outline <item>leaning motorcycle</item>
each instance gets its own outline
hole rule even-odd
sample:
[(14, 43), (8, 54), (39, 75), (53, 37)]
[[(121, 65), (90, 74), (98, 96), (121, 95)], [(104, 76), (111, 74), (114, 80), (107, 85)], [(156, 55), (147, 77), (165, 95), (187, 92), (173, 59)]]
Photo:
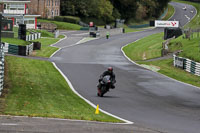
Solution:
[(97, 93), (98, 96), (103, 97), (104, 94), (108, 92), (111, 86), (111, 82), (110, 77), (111, 79), (110, 75), (106, 75), (106, 77), (105, 75), (101, 81), (100, 80), (101, 87), (99, 88), (100, 90), (101, 91)]

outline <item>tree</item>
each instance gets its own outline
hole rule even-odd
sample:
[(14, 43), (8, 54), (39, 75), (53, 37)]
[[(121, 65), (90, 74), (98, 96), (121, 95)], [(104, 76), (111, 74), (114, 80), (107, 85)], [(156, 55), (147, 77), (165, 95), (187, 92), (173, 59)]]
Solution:
[(117, 18), (121, 19), (125, 19), (127, 21), (130, 19), (135, 19), (139, 20), (148, 19), (154, 17), (154, 18), (158, 18), (165, 8), (170, 0), (61, 0), (61, 15), (65, 16), (68, 15), (83, 17), (83, 18), (92, 17), (99, 19), (104, 20), (104, 22), (108, 22), (112, 21)]

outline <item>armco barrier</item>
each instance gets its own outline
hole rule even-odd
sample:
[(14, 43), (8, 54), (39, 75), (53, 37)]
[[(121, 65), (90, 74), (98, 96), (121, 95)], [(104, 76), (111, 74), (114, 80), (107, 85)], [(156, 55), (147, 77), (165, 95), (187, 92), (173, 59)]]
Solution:
[(3, 89), (4, 81), (4, 49), (3, 45), (0, 45), (0, 96), (1, 94)]
[(182, 69), (195, 75), (200, 76), (200, 63), (196, 62), (186, 58), (176, 56), (175, 54), (174, 56), (174, 66)]

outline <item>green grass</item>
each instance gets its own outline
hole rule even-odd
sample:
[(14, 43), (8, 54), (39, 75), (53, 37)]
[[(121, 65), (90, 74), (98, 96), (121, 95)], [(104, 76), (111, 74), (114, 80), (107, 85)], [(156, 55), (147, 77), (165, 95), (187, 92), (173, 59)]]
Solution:
[(69, 30), (80, 30), (81, 26), (76, 24), (69, 23), (65, 22), (54, 21), (48, 20), (38, 19), (38, 22), (44, 22), (56, 24), (58, 29)]
[(163, 36), (163, 33), (158, 33), (160, 34), (154, 34), (144, 38), (136, 42), (130, 44), (123, 48), (124, 51), (129, 58), (130, 56), (130, 59), (135, 60), (143, 60), (159, 57), (161, 56), (162, 43), (163, 39), (162, 40)]
[(23, 40), (22, 40), (14, 38), (2, 38), (2, 42), (6, 42), (10, 44), (23, 45), (23, 46), (28, 45), (31, 43)]
[(57, 38), (41, 38), (33, 41), (36, 42), (38, 41), (41, 42), (41, 50), (35, 50), (32, 54), (32, 56), (47, 57), (49, 57), (57, 50), (59, 49), (55, 47), (51, 47), (50, 45), (55, 43), (61, 39)]
[(172, 51), (183, 50), (183, 52), (181, 52), (179, 56), (183, 57), (188, 58), (195, 61), (200, 62), (200, 33), (195, 33), (191, 39), (190, 40), (188, 39), (183, 39), (183, 37), (181, 36), (178, 38), (174, 40), (173, 39), (169, 45), (170, 51)]
[(51, 32), (49, 32), (45, 30), (34, 30), (34, 32), (38, 32), (41, 33), (41, 37), (49, 37), (54, 38), (54, 34)]
[(189, 23), (183, 27), (186, 28), (190, 28), (188, 27), (193, 28), (200, 28), (200, 4), (198, 3), (188, 1), (178, 0), (171, 0), (175, 2), (183, 3), (187, 4), (192, 5), (197, 9), (197, 14), (194, 18), (194, 20), (193, 18), (191, 22), (190, 20), (190, 23)]
[(72, 91), (62, 76), (55, 68), (50, 62), (23, 58), (11, 56), (6, 56), (6, 74), (5, 85), (4, 89), (7, 91), (6, 97), (0, 97), (0, 103), (1, 114), (9, 115), (26, 116), (48, 117), (65, 118), (70, 119), (89, 120), (94, 121), (117, 122), (121, 122), (121, 121), (109, 116), (102, 113), (95, 115), (95, 108), (93, 108), (83, 100), (73, 93)]
[(166, 15), (162, 20), (167, 20), (173, 15), (175, 11), (174, 7), (168, 4), (168, 11)]
[(65, 36), (63, 35), (59, 35), (58, 38), (61, 39), (65, 38)]
[[(134, 61), (141, 60), (136, 63), (149, 65), (151, 66), (155, 66), (160, 69), (158, 72), (163, 74), (167, 76), (186, 83), (194, 85), (200, 87), (200, 82), (199, 77), (180, 69), (173, 66), (173, 59), (161, 60), (148, 62), (140, 61), (143, 60), (143, 53), (147, 53), (149, 52), (152, 54), (148, 54), (151, 56), (147, 56), (147, 60), (148, 59), (155, 57), (157, 57), (152, 55), (158, 55), (159, 58), (159, 52), (157, 51), (161, 51), (162, 41), (163, 33), (161, 34), (155, 34), (144, 38), (137, 42), (131, 44), (127, 46), (123, 49), (125, 53), (128, 57)], [(184, 39), (183, 36), (179, 37), (174, 40), (173, 39), (169, 45), (169, 47), (171, 52), (179, 50), (183, 50), (183, 52), (179, 55), (199, 62), (200, 60), (200, 38), (196, 32), (190, 40), (188, 39)], [(190, 27), (195, 28), (199, 27), (199, 21), (196, 16), (190, 23), (188, 23), (186, 27)], [(195, 3), (188, 2), (184, 1), (176, 0), (176, 2), (182, 2), (194, 5), (197, 9), (199, 13), (200, 4), (199, 6)], [(153, 51), (151, 47), (155, 47)]]
[(200, 87), (200, 77), (196, 76), (185, 71), (181, 69), (177, 68), (173, 66), (173, 59), (166, 59), (168, 60), (163, 60), (147, 62), (138, 62), (136, 63), (142, 64), (151, 65), (159, 67), (161, 69), (158, 72), (174, 79), (190, 84), (192, 84), (192, 85)]
[(16, 27), (13, 27), (14, 34), (14, 38), (18, 38), (18, 29), (20, 28)]

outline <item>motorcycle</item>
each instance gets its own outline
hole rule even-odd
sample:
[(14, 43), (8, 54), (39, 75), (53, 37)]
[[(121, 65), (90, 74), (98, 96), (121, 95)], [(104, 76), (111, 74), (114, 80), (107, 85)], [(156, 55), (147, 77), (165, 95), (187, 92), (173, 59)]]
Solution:
[(106, 77), (105, 75), (101, 81), (100, 80), (101, 87), (99, 88), (100, 90), (98, 91), (101, 91), (97, 93), (98, 96), (103, 97), (104, 94), (108, 92), (111, 86), (111, 82), (110, 77), (111, 79), (110, 75), (106, 75)]

